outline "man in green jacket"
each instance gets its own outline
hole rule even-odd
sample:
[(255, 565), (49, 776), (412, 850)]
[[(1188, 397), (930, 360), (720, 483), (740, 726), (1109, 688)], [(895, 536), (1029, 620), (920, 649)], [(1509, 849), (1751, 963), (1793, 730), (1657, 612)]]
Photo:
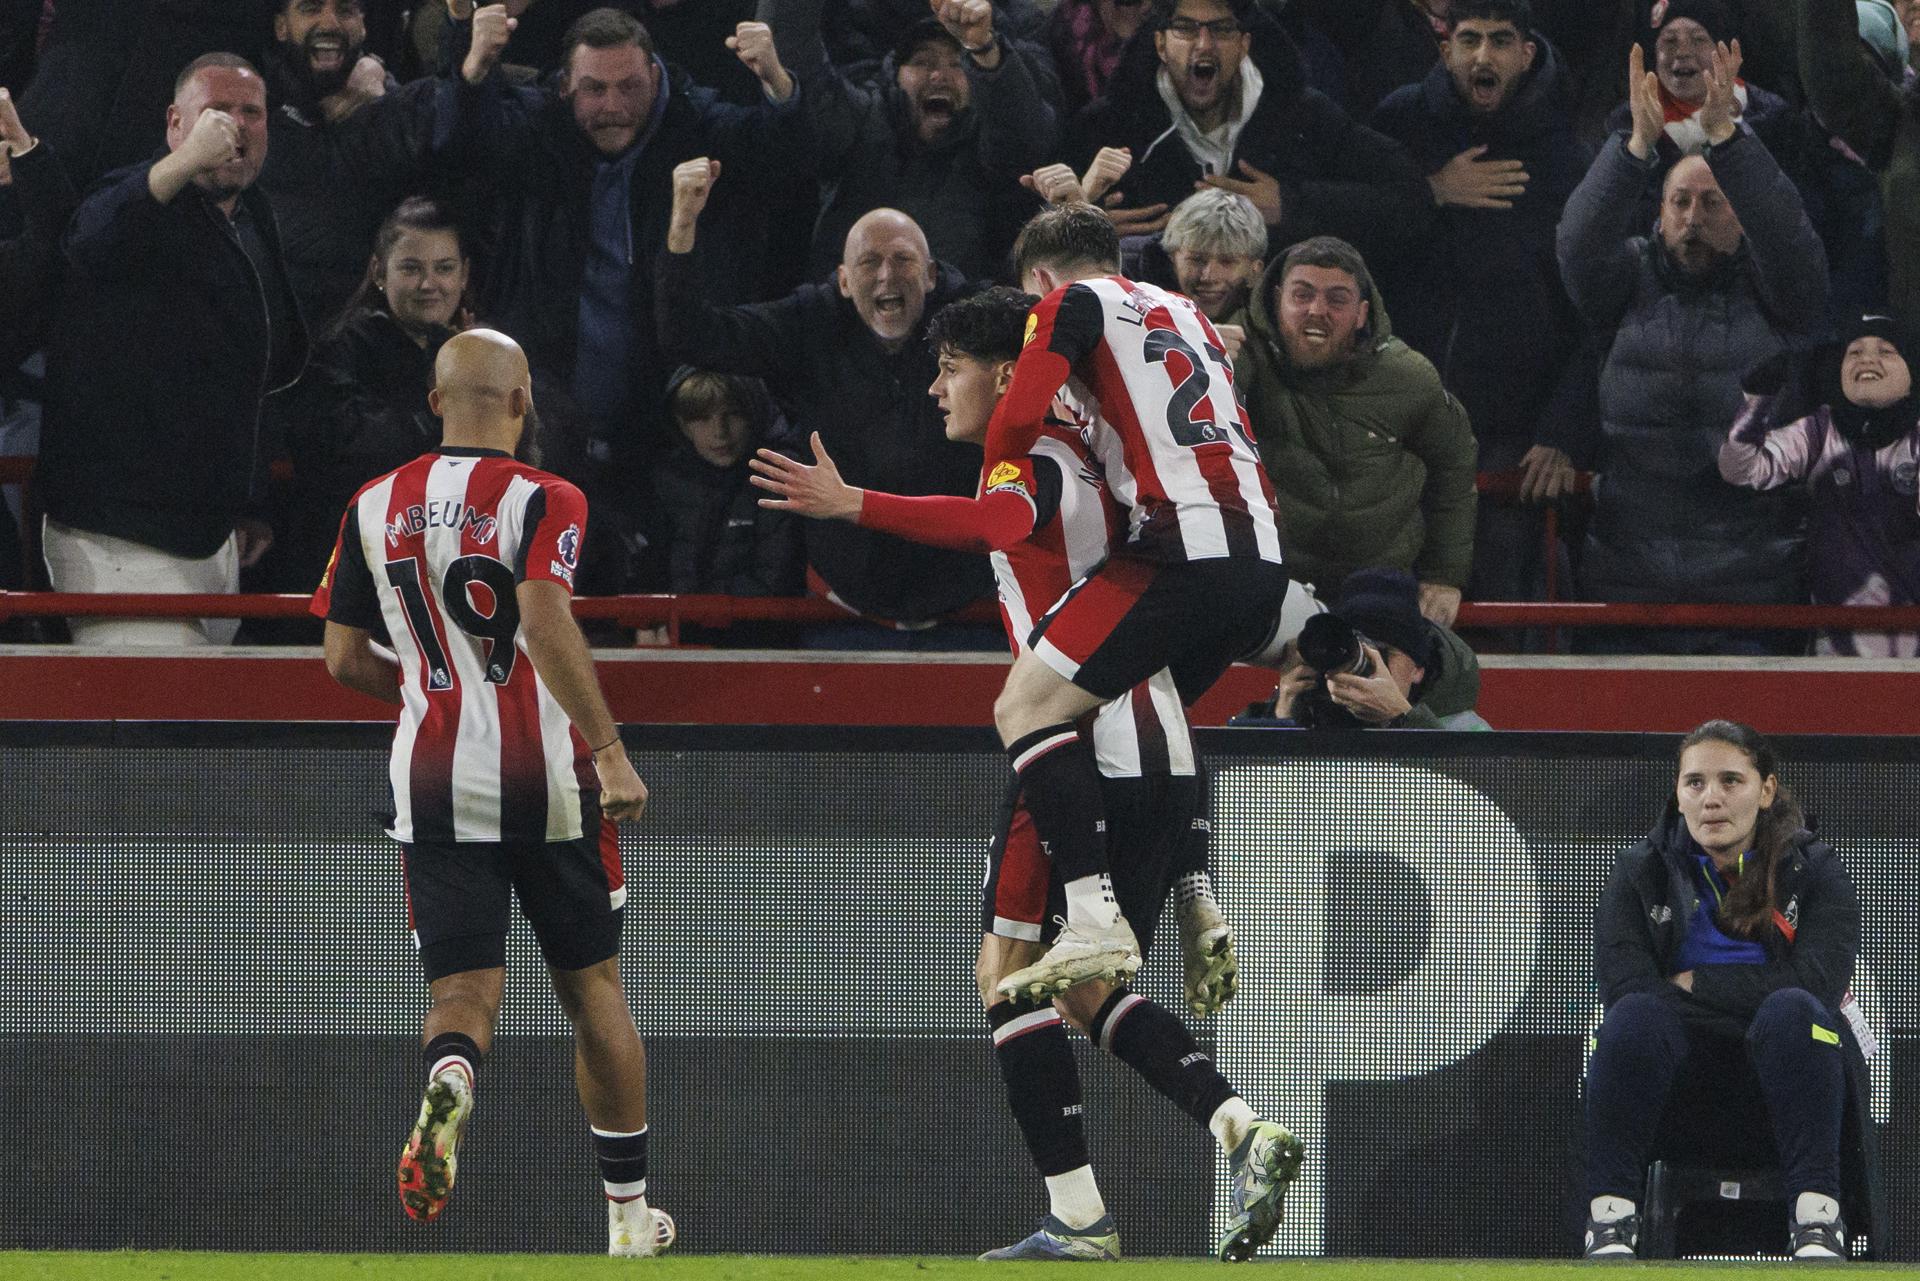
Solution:
[(1330, 593), (1356, 568), (1385, 567), (1409, 570), (1418, 580), (1421, 613), (1444, 628), (1452, 625), (1471, 566), (1475, 517), (1475, 443), (1467, 415), (1428, 360), (1394, 337), (1385, 305), (1358, 250), (1334, 237), (1316, 237), (1291, 247), (1270, 267), (1242, 310), (1229, 319), (1247, 334), (1233, 365), (1264, 464), (1276, 490), (1286, 564), (1293, 577)]

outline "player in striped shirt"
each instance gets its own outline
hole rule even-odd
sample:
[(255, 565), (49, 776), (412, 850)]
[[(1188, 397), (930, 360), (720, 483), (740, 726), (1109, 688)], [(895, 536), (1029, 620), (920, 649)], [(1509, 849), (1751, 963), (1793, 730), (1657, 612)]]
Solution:
[(1139, 949), (1112, 896), (1097, 768), (1073, 727), (1078, 718), (1164, 668), (1170, 670), (1182, 702), (1195, 701), (1231, 663), (1260, 647), (1287, 597), (1273, 496), (1235, 390), (1222, 341), (1196, 305), (1181, 296), (1118, 276), (1119, 238), (1104, 213), (1088, 204), (1053, 205), (1026, 224), (1015, 246), (1016, 269), (1025, 288), (1042, 297), (1028, 319), (1026, 342), (986, 432), (986, 476), (1030, 453), (1058, 404), (1081, 426), (1114, 499), (1126, 512), (1126, 535), (1107, 559), (1063, 594), (1039, 620), (995, 704), (995, 725), (1024, 786), (1025, 802), (1067, 885), (1067, 926), (1043, 958), (1002, 980), (1009, 995), (1038, 984), (1053, 990), (1118, 972)]
[(570, 612), (571, 591), (588, 512), (575, 486), (514, 460), (532, 398), (526, 356), (505, 334), (475, 329), (448, 340), (437, 357), (430, 404), (445, 426), (441, 448), (364, 486), (349, 507), (312, 611), (325, 618), (326, 667), (342, 684), (401, 707), (389, 766), (396, 812), (391, 834), (401, 845), (410, 919), (432, 998), (423, 1033), (429, 1084), (397, 1170), (400, 1198), (410, 1217), (432, 1220), (444, 1208), (455, 1179), (457, 1146), (473, 1107), (475, 1068), (490, 1042), (503, 993), (506, 937), (514, 900), (533, 928), (563, 1008), (575, 1028), (578, 1088), (592, 1131), (608, 1207), (610, 1255), (655, 1255), (673, 1243), (675, 1223), (646, 1202), (646, 1061), (619, 975), (618, 950), (625, 892), (614, 822), (641, 816), (647, 797), (596, 682), (590, 652)]
[[(1062, 1015), (1211, 1131), (1233, 1163), (1235, 1212), (1218, 1247), (1222, 1258), (1246, 1259), (1278, 1228), (1285, 1189), (1299, 1169), (1300, 1145), (1282, 1126), (1256, 1117), (1175, 1015), (1116, 982), (1092, 977), (1049, 1001), (1044, 991), (1003, 995), (1000, 981), (1037, 958), (1064, 903), (1063, 887), (1021, 802), (1016, 775), (995, 838), (983, 893), (983, 938), (976, 972), (1010, 1103), (1049, 1193), (1050, 1209), (1038, 1232), (983, 1259), (1117, 1259), (1119, 1239), (1091, 1169), (1082, 1125), (1080, 1089)], [(1019, 654), (1032, 630), (1031, 601), (1051, 601), (1103, 560), (1120, 534), (1119, 515), (1076, 429), (1053, 422), (1019, 460), (1007, 460), (985, 478), (980, 499), (899, 496), (847, 487), (816, 436), (813, 467), (765, 450), (755, 461), (756, 483), (776, 495), (762, 504), (814, 517), (838, 518), (935, 546), (991, 552), (1011, 647)], [(1229, 931), (1211, 896), (1198, 757), (1172, 675), (1164, 670), (1097, 710), (1090, 731), (1114, 852), (1113, 884), (1120, 909), (1148, 946), (1163, 904), (1177, 883), (1188, 1000), (1203, 1017), (1230, 998), (1237, 978)], [(979, 443), (1019, 351), (1030, 297), (1002, 287), (946, 307), (929, 326), (941, 371), (931, 390), (945, 411), (949, 438)]]

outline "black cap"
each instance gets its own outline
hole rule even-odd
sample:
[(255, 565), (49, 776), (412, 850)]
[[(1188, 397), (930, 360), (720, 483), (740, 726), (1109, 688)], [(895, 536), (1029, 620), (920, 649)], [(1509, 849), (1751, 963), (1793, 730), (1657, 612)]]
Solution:
[(910, 26), (896, 43), (892, 51), (893, 62), (897, 66), (908, 62), (922, 46), (930, 42), (943, 42), (956, 50), (962, 50), (963, 46), (941, 22), (931, 16), (917, 21)]
[(1419, 612), (1419, 583), (1407, 570), (1372, 568), (1355, 571), (1343, 581), (1334, 613), (1368, 639), (1404, 652), (1420, 667), (1430, 666), (1435, 638), (1431, 623)]
[(1653, 0), (1647, 11), (1647, 19), (1643, 39), (1648, 48), (1652, 47), (1662, 29), (1678, 19), (1690, 19), (1700, 24), (1716, 42), (1727, 42), (1739, 35), (1732, 8), (1723, 0)]

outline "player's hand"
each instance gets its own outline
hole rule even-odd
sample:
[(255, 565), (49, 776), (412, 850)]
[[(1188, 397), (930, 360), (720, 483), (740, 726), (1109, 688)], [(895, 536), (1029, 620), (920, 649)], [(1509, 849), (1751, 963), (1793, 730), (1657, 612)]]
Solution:
[(1708, 86), (1707, 95), (1697, 116), (1709, 144), (1717, 146), (1731, 139), (1736, 131), (1740, 107), (1736, 92), (1736, 85), (1743, 61), (1740, 42), (1736, 39), (1730, 44), (1722, 42), (1714, 49), (1706, 75)]
[(1087, 199), (1082, 182), (1069, 165), (1056, 162), (1019, 177), (1021, 185), (1034, 192), (1050, 204), (1083, 202)]
[(1371, 644), (1365, 644), (1362, 651), (1372, 662), (1372, 675), (1362, 676), (1347, 672), (1330, 675), (1327, 682), (1329, 694), (1336, 703), (1367, 724), (1383, 724), (1406, 714), (1412, 707), (1388, 670), (1381, 652)]
[(857, 520), (862, 507), (862, 491), (845, 484), (835, 464), (824, 448), (819, 433), (815, 431), (809, 438), (817, 464), (809, 466), (771, 450), (761, 449), (749, 463), (753, 484), (778, 496), (759, 498), (759, 506), (819, 519)]
[(1244, 345), (1246, 336), (1244, 327), (1231, 324), (1217, 324), (1213, 327), (1221, 340), (1229, 362), (1235, 359)]
[(1645, 161), (1652, 156), (1665, 129), (1665, 116), (1657, 75), (1646, 69), (1643, 47), (1637, 41), (1629, 51), (1628, 100), (1631, 108), (1632, 128), (1627, 145), (1630, 153), (1637, 159)]
[(721, 172), (721, 162), (704, 157), (700, 157), (680, 163), (672, 172), (672, 203), (667, 240), (667, 251), (674, 253), (689, 253), (694, 248), (699, 217), (709, 200), (713, 186)]
[(1249, 199), (1259, 211), (1268, 226), (1277, 226), (1283, 219), (1283, 198), (1278, 180), (1242, 159), (1237, 165), (1237, 170), (1245, 176), (1239, 179), (1218, 175), (1207, 175), (1195, 184), (1197, 190), (1208, 186), (1236, 193)]
[(471, 44), (462, 68), (462, 76), (469, 84), (478, 84), (487, 78), (500, 59), (519, 20), (511, 15), (507, 4), (491, 4), (473, 10)]
[(1420, 613), (1428, 620), (1444, 628), (1451, 628), (1457, 616), (1463, 593), (1460, 588), (1433, 583), (1421, 582), (1418, 589)]
[(734, 35), (727, 38), (725, 43), (761, 83), (769, 97), (775, 102), (784, 102), (792, 95), (795, 85), (794, 79), (784, 67), (778, 55), (771, 27), (766, 22), (750, 22), (738, 23)]
[(1101, 147), (1080, 180), (1087, 202), (1099, 202), (1131, 167), (1132, 158), (1130, 149), (1122, 147)]
[(240, 568), (250, 568), (259, 563), (273, 544), (274, 539), (271, 527), (261, 520), (244, 519), (236, 523), (234, 528)]
[(1170, 206), (1164, 202), (1136, 207), (1126, 207), (1121, 204), (1124, 195), (1115, 191), (1099, 202), (1120, 237), (1151, 235), (1164, 229), (1171, 217)]
[(1428, 176), (1427, 180), (1436, 205), (1486, 209), (1511, 209), (1516, 199), (1523, 195), (1530, 180), (1520, 160), (1482, 160), (1489, 147), (1483, 144), (1457, 154), (1438, 171)]
[(1570, 456), (1551, 446), (1537, 445), (1530, 448), (1520, 462), (1522, 473), (1519, 492), (1520, 501), (1530, 503), (1550, 501), (1573, 491), (1577, 473)]
[(239, 158), (241, 151), (241, 129), (233, 117), (225, 112), (208, 109), (202, 111), (176, 153), (191, 175), (210, 173)]
[(622, 742), (616, 741), (595, 754), (593, 758), (601, 789), (601, 808), (604, 816), (617, 821), (635, 821), (642, 817), (648, 800), (648, 790), (634, 769)]
[(1687, 992), (1693, 991), (1694, 975), (1694, 970), (1688, 970), (1671, 976), (1670, 981), (1676, 986)]

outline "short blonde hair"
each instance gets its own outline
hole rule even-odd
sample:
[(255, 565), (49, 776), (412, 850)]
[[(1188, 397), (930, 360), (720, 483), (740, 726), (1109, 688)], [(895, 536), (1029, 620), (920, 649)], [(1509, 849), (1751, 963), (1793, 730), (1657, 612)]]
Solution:
[(1264, 258), (1268, 244), (1267, 226), (1258, 208), (1245, 196), (1217, 188), (1208, 188), (1185, 199), (1176, 207), (1162, 235), (1162, 245), (1170, 252), (1182, 249), (1243, 257)]

